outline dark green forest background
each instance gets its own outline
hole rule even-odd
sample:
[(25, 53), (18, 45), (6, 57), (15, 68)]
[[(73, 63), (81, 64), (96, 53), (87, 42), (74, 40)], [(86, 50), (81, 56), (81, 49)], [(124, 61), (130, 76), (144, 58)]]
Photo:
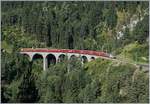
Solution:
[[(33, 1), (3, 1), (1, 4), (1, 53), (1, 98), (2, 102), (39, 102), (52, 103), (57, 102), (72, 103), (76, 102), (95, 103), (135, 103), (148, 103), (149, 89), (149, 79), (148, 72), (142, 68), (138, 68), (128, 63), (148, 64), (149, 50), (149, 42), (148, 38), (149, 34), (149, 1), (98, 1), (86, 1), (82, 2), (77, 1), (67, 2)], [(115, 62), (108, 60), (97, 59), (94, 61), (82, 65), (79, 60), (71, 60), (69, 61), (65, 60), (55, 65), (51, 65), (49, 69), (45, 73), (42, 69), (42, 60), (40, 59), (29, 63), (28, 57), (19, 54), (20, 48), (46, 48), (69, 49), (94, 50), (101, 50), (115, 55), (118, 59), (129, 63)]]

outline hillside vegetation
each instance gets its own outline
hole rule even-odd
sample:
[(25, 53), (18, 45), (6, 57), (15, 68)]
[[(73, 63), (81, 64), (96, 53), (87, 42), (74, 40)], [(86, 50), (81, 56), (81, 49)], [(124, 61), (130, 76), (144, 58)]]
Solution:
[[(2, 96), (1, 97), (2, 102), (7, 102), (12, 103), (21, 102), (25, 103), (29, 102), (48, 103), (102, 103), (148, 103), (149, 89), (149, 77), (147, 71), (144, 70), (132, 64), (133, 63), (141, 63), (148, 64), (148, 54), (149, 50), (148, 41), (149, 25), (148, 23), (149, 19), (148, 8), (149, 6), (147, 1), (143, 2), (99, 2), (101, 1), (93, 2), (63, 2), (58, 2), (42, 1), (44, 2), (11, 1), (7, 2), (3, 0), (1, 9), (2, 11), (1, 33), (2, 37), (1, 42), (2, 46), (1, 53), (1, 80), (2, 84), (1, 91)], [(79, 49), (88, 50), (102, 50), (117, 56), (117, 60), (123, 60), (122, 62), (116, 61), (97, 59), (82, 65), (80, 61), (76, 60), (64, 61), (55, 65), (51, 65), (47, 71), (43, 72), (42, 60), (38, 59), (30, 62), (27, 56), (19, 55), (20, 48), (32, 48), (37, 48)]]

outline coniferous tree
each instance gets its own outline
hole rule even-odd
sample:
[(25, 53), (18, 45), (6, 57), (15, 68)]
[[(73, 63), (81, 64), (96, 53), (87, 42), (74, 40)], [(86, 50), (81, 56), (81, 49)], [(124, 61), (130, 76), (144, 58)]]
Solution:
[(35, 80), (31, 72), (31, 69), (32, 68), (28, 67), (27, 71), (24, 73), (22, 81), (20, 84), (21, 85), (17, 88), (19, 88), (18, 97), (19, 102), (27, 103), (36, 102), (38, 99), (38, 90), (36, 88), (35, 83), (34, 79)]

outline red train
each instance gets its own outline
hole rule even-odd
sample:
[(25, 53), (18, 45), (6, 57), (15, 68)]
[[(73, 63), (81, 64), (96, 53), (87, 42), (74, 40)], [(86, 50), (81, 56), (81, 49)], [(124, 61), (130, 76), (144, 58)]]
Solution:
[(52, 52), (61, 53), (59, 52), (66, 53), (74, 53), (83, 54), (92, 55), (105, 57), (114, 58), (116, 58), (110, 54), (106, 53), (107, 52), (98, 51), (84, 50), (77, 50), (63, 49), (54, 49), (40, 48), (35, 48), (37, 49), (31, 48), (23, 48), (22, 47), (21, 52)]

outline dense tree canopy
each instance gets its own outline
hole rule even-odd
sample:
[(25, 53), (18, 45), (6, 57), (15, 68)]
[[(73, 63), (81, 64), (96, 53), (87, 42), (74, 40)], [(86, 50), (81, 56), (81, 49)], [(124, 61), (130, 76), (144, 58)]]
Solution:
[(2, 37), (1, 41), (2, 45), (1, 53), (1, 79), (2, 83), (1, 92), (1, 98), (2, 102), (15, 103), (25, 103), (29, 102), (36, 103), (148, 103), (149, 89), (148, 82), (148, 73), (142, 69), (136, 67), (132, 64), (117, 62), (106, 60), (98, 59), (89, 63), (81, 64), (81, 61), (75, 58), (74, 60), (64, 60), (55, 65), (51, 64), (48, 70), (44, 72), (42, 69), (42, 59), (38, 59), (30, 62), (27, 56), (19, 55), (20, 48), (58, 48), (92, 50), (102, 50), (115, 55), (121, 59), (128, 59), (129, 62), (137, 63), (148, 63), (148, 38), (149, 26), (148, 1), (133, 1), (129, 2), (125, 1), (75, 1), (63, 1), (61, 2), (51, 1), (2, 1), (1, 14), (2, 19), (1, 24), (1, 33)]
[[(69, 2), (25, 2), (21, 1), (23, 2), (2, 2), (2, 27), (9, 26), (19, 26), (23, 33), (24, 32), (35, 36), (38, 40), (47, 44), (47, 46), (57, 48), (69, 48), (86, 49), (87, 45), (84, 45), (84, 41), (89, 40), (88, 38), (91, 38), (95, 40), (98, 35), (103, 35), (103, 31), (107, 33), (110, 37), (111, 38), (107, 40), (113, 39), (114, 40), (118, 31), (117, 26), (122, 24), (119, 20), (124, 17), (124, 24), (121, 25), (128, 25), (134, 15), (138, 16), (140, 15), (144, 19), (136, 26), (135, 31), (138, 33), (133, 32), (133, 37), (139, 38), (139, 40), (141, 36), (142, 38), (143, 39), (138, 41), (144, 41), (148, 36), (143, 37), (142, 34), (149, 34), (145, 31), (148, 31), (148, 24), (146, 23), (148, 16), (143, 16), (145, 12), (148, 7), (148, 3), (146, 2), (114, 2), (79, 2), (75, 1)], [(99, 50), (102, 48), (98, 47), (94, 47), (95, 50)], [(140, 26), (143, 25), (143, 30), (142, 28), (138, 29), (138, 25)], [(120, 17), (122, 15), (121, 11), (124, 11), (124, 16)], [(107, 50), (112, 51), (112, 49), (106, 48), (104, 49)], [(104, 41), (102, 45), (103, 45), (108, 41)], [(100, 27), (97, 28), (98, 24)], [(140, 32), (136, 31), (137, 30), (141, 31)], [(97, 29), (99, 30), (97, 33)], [(113, 44), (117, 44), (115, 43), (113, 42)], [(112, 43), (108, 43), (109, 45)], [(120, 14), (117, 13), (119, 12)], [(135, 41), (137, 40), (136, 38)]]

